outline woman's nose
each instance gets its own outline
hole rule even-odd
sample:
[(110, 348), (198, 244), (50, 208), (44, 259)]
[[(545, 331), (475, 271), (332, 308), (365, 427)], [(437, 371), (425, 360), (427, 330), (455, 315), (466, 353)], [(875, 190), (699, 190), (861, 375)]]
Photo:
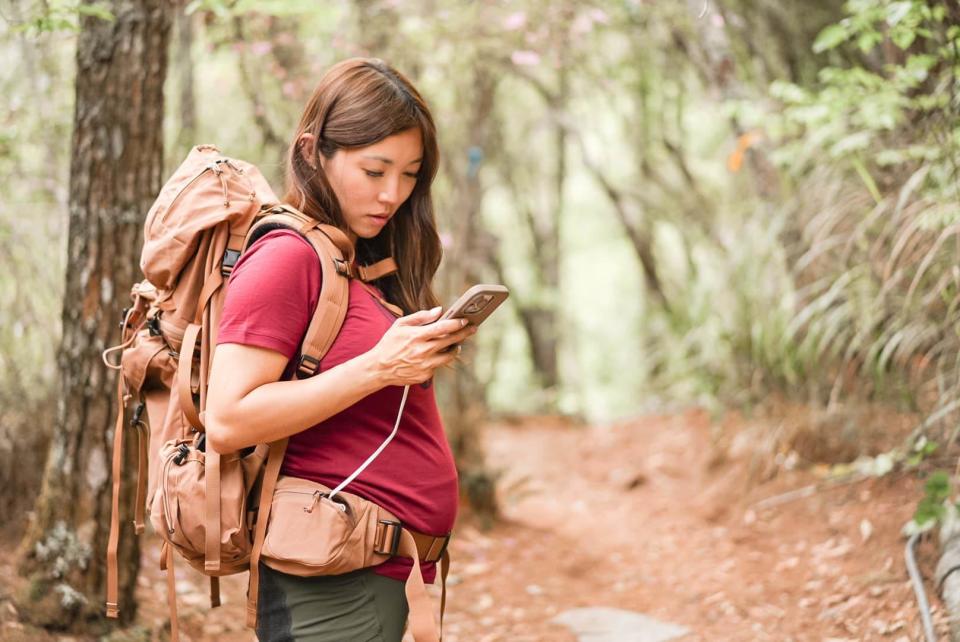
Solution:
[(389, 205), (395, 205), (397, 200), (399, 187), (396, 180), (391, 180), (385, 185), (379, 194), (378, 197), (379, 202)]

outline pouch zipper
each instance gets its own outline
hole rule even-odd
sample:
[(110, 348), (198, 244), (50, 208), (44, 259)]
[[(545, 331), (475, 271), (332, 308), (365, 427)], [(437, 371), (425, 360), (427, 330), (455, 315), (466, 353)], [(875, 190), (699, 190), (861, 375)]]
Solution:
[[(318, 490), (312, 492), (306, 491), (301, 491), (290, 489), (282, 489), (276, 491), (276, 495), (285, 494), (291, 494), (308, 496), (312, 498), (312, 502), (307, 506), (303, 507), (304, 512), (311, 513), (322, 497), (326, 497), (328, 495)], [(330, 500), (332, 504), (334, 504), (339, 511), (346, 513), (346, 507), (339, 502)]]

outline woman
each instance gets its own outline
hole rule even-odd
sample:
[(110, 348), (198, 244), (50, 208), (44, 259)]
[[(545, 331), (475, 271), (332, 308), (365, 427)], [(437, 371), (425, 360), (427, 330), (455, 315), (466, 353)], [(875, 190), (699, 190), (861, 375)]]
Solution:
[[(476, 331), (459, 320), (437, 321), (441, 313), (430, 284), (442, 255), (429, 191), (439, 163), (435, 129), (429, 109), (411, 83), (394, 69), (377, 59), (350, 59), (328, 70), (307, 104), (290, 149), (286, 201), (306, 214), (342, 229), (355, 244), (359, 263), (368, 264), (392, 255), (400, 269), (376, 282), (376, 288), (351, 279), (347, 314), (342, 329), (312, 379), (291, 380), (296, 354), (317, 303), (322, 269), (313, 248), (293, 230), (273, 230), (251, 246), (234, 268), (220, 325), (207, 402), (208, 440), (218, 452), (231, 452), (258, 443), (290, 437), (281, 473), (335, 486), (356, 469), (392, 431), (404, 385), (411, 385), (399, 432), (383, 453), (346, 489), (386, 508), (413, 530), (439, 536), (450, 532), (456, 516), (458, 492), (456, 470), (439, 415), (431, 382), (435, 369), (452, 363), (459, 350), (450, 350)], [(307, 578), (286, 575), (261, 565), (257, 634), (261, 640), (400, 641), (408, 613), (403, 586), (413, 562), (396, 556), (378, 566), (342, 575)], [(397, 318), (377, 297), (398, 306), (408, 315)], [(435, 564), (422, 564), (425, 582), (435, 579)]]

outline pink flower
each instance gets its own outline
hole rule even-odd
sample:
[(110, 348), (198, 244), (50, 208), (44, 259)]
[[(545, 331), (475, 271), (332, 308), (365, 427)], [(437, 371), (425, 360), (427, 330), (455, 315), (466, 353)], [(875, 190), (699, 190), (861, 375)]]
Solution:
[(252, 53), (256, 56), (260, 57), (265, 55), (269, 53), (272, 49), (272, 44), (267, 41), (259, 41), (252, 44), (251, 49)]
[(512, 53), (511, 60), (516, 66), (535, 66), (539, 64), (541, 59), (540, 55), (536, 52), (527, 50), (517, 50)]
[(517, 12), (513, 13), (506, 17), (503, 23), (504, 28), (509, 31), (514, 31), (522, 28), (526, 23), (526, 14), (522, 10)]
[(441, 245), (444, 249), (450, 249), (453, 245), (453, 237), (451, 233), (447, 232), (440, 232), (439, 234)]
[(607, 13), (601, 9), (597, 8), (593, 8), (588, 14), (592, 21), (596, 23), (603, 24), (609, 24), (609, 17)]

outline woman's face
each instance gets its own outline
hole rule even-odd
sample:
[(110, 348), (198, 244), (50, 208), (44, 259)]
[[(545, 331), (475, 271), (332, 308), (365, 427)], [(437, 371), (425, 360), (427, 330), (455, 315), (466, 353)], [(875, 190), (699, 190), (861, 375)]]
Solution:
[(337, 150), (330, 158), (321, 157), (321, 163), (339, 202), (351, 239), (355, 243), (358, 238), (372, 238), (378, 235), (398, 209), (407, 199), (415, 187), (422, 157), (422, 140), (419, 128), (412, 128), (393, 135), (366, 147)]

